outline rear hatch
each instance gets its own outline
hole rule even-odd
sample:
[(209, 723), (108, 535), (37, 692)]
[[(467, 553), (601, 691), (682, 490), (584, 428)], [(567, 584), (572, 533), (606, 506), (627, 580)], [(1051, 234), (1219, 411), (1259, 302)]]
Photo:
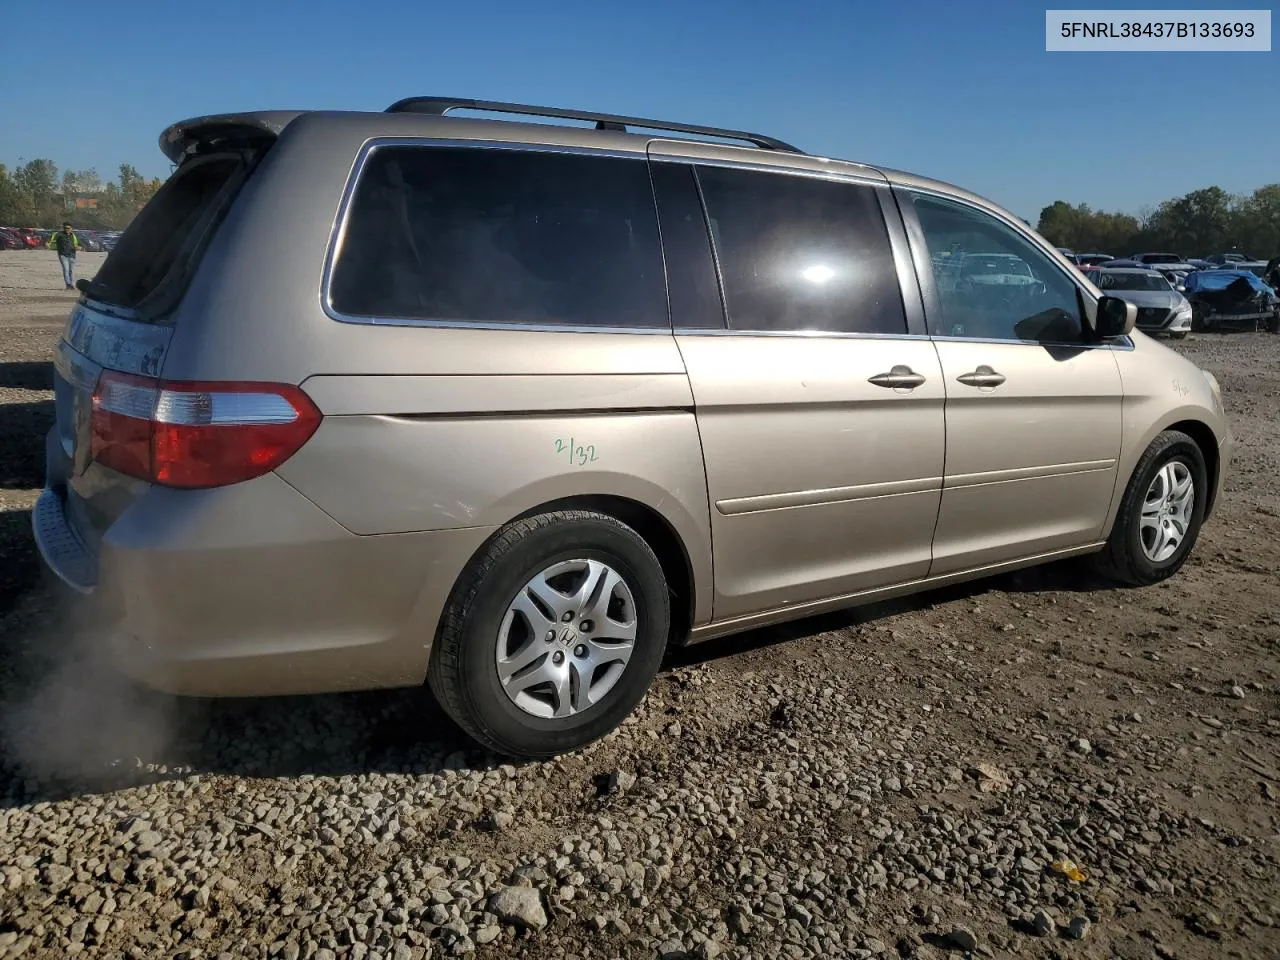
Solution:
[[(73, 311), (54, 354), (56, 422), (46, 442), (47, 488), (57, 496), (67, 530), (94, 556), (103, 533), (128, 506), (150, 486), (146, 469), (124, 471), (103, 465), (102, 396), (111, 386), (157, 383), (174, 330), (176, 309), (202, 256), (231, 205), (274, 140), (274, 131), (248, 126), (237, 135), (224, 124), (216, 127), (219, 136), (202, 139), (190, 128), (182, 128), (184, 137), (172, 156), (181, 161), (176, 171), (136, 216), (93, 279), (80, 285), (84, 295)], [(144, 406), (153, 392), (116, 390), (117, 404)], [(150, 418), (152, 410), (115, 410), (128, 416)], [(95, 416), (95, 393), (100, 407)]]

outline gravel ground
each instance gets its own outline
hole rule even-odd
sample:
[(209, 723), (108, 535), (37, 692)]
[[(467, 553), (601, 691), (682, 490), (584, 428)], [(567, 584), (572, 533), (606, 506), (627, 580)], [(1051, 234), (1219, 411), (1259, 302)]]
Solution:
[(1196, 336), (1177, 347), (1219, 376), (1241, 447), (1223, 502), (1183, 574), (1156, 589), (1116, 590), (1067, 563), (680, 651), (635, 716), (606, 741), (559, 761), (511, 766), (478, 751), (418, 692), (246, 701), (179, 701), (132, 689), (97, 664), (87, 633), (37, 580), (27, 516), (41, 480), (40, 437), (51, 421), (49, 354), (68, 307), (51, 254), (0, 253), (0, 930), (0, 957), (233, 957), (398, 960), (427, 957), (907, 957), (978, 956), (1166, 958), (1280, 957), (1280, 750), (1279, 476), (1280, 336)]

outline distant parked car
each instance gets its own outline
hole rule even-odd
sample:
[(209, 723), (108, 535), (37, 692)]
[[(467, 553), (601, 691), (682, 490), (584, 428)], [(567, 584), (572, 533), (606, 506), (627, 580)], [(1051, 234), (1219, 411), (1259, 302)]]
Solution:
[(108, 252), (114, 249), (121, 235), (119, 231), (109, 231), (102, 234), (100, 238), (104, 250)]
[(1075, 261), (1080, 267), (1093, 266), (1098, 266), (1114, 259), (1111, 254), (1093, 253), (1083, 253), (1075, 255)]
[(1037, 282), (1028, 264), (1021, 258), (1012, 254), (991, 253), (966, 256), (961, 265), (958, 282), (958, 290), (998, 286), (1028, 286)]
[(1192, 328), (1193, 309), (1187, 299), (1173, 287), (1159, 270), (1145, 268), (1101, 268), (1089, 277), (1099, 289), (1108, 294), (1119, 297), (1138, 307), (1136, 326), (1148, 333), (1164, 333), (1175, 339), (1183, 339)]
[(25, 249), (25, 242), (19, 233), (15, 230), (7, 228), (0, 228), (0, 249), (11, 250)]
[(1212, 254), (1202, 258), (1206, 262), (1219, 265), (1229, 263), (1247, 261), (1252, 261), (1253, 258), (1245, 254), (1238, 252), (1226, 252)]
[(1153, 266), (1158, 265), (1173, 265), (1186, 263), (1186, 258), (1178, 254), (1155, 252), (1153, 253), (1138, 253), (1132, 255), (1128, 258), (1140, 264)]
[(1175, 290), (1182, 291), (1184, 287), (1185, 279), (1194, 269), (1188, 264), (1182, 264), (1175, 267), (1158, 266), (1151, 268), (1157, 270)]
[(1233, 270), (1237, 270), (1248, 271), (1265, 280), (1267, 264), (1265, 261), (1235, 261), (1225, 265)]
[(81, 243), (81, 249), (87, 252), (100, 252), (104, 249), (100, 240), (96, 233), (89, 231), (75, 231)]
[(1193, 330), (1211, 330), (1227, 325), (1253, 324), (1255, 330), (1259, 324), (1264, 324), (1273, 332), (1280, 330), (1280, 296), (1256, 274), (1249, 270), (1216, 269), (1194, 272), (1186, 279), (1185, 294), (1193, 309)]

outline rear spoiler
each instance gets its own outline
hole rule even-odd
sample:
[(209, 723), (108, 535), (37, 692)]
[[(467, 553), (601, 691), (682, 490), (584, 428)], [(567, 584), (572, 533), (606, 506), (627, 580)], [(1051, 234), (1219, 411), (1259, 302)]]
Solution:
[(301, 115), (303, 111), (262, 111), (244, 113), (201, 116), (177, 122), (164, 130), (158, 140), (162, 151), (175, 165), (201, 149), (215, 148), (229, 142), (241, 143), (259, 139), (274, 139), (293, 120)]

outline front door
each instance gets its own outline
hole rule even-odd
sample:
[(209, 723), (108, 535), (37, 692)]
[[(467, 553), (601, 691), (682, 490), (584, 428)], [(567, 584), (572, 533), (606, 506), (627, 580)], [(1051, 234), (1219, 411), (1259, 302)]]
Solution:
[(944, 488), (934, 542), (932, 576), (1050, 553), (1100, 541), (1116, 482), (1122, 425), (1122, 383), (1112, 347), (1090, 342), (1083, 319), (1082, 292), (1066, 269), (1022, 231), (974, 205), (922, 193), (899, 191), (904, 213), (926, 277), (926, 311), (941, 363), (946, 393), (946, 455)]
[[(652, 163), (667, 256), (673, 323), (694, 394), (711, 504), (717, 621), (920, 578), (927, 573), (942, 481), (944, 389), (936, 351), (924, 334), (920, 300), (908, 267), (903, 273), (911, 285), (905, 302), (897, 265), (909, 265), (904, 232), (884, 183), (658, 160)], [(717, 266), (726, 312), (706, 308), (714, 282), (698, 285), (688, 271), (703, 268), (714, 279)], [(672, 251), (670, 240), (693, 236), (693, 250)], [(715, 260), (699, 247), (710, 224)]]

